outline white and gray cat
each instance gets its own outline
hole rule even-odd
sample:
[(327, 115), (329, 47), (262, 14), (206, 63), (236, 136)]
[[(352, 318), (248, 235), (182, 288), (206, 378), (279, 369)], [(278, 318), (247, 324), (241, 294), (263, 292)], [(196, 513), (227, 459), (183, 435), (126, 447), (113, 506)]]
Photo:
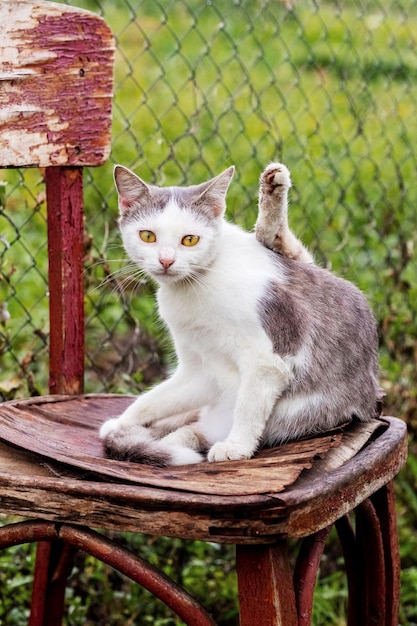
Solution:
[(100, 432), (107, 454), (112, 458), (162, 465), (245, 459), (252, 457), (258, 449), (333, 428), (354, 418), (367, 422), (375, 417), (381, 392), (378, 382), (377, 338), (375, 321), (363, 294), (350, 283), (315, 265), (312, 256), (289, 229), (287, 217), (287, 194), (291, 184), (288, 170), (283, 164), (273, 163), (266, 168), (260, 179), (259, 212), (254, 234), (224, 220), (226, 193), (234, 171), (233, 166), (215, 178), (197, 186), (161, 188), (147, 184), (125, 167), (115, 166), (115, 180), (119, 195), (120, 229), (125, 248), (131, 260), (160, 285), (157, 297), (160, 315), (172, 334), (178, 363), (174, 372), (168, 379), (137, 398), (121, 416), (105, 421)]

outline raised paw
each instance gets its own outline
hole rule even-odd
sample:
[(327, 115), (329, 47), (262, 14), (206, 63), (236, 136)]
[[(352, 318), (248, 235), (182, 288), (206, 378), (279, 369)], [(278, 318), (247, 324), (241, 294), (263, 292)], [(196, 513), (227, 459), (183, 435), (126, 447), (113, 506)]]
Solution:
[(209, 451), (207, 457), (208, 461), (212, 462), (248, 459), (253, 456), (253, 450), (247, 446), (237, 443), (226, 441), (222, 442), (218, 442), (213, 445)]
[(261, 176), (260, 183), (263, 191), (268, 194), (272, 195), (277, 188), (282, 187), (291, 188), (291, 181), (289, 169), (285, 165), (278, 163), (271, 163), (266, 167)]

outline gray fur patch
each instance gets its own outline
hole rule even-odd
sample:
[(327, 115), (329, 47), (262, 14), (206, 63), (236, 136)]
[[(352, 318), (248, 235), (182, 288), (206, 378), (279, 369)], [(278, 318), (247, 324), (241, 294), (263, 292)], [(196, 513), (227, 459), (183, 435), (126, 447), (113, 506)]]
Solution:
[(138, 221), (139, 218), (145, 214), (164, 212), (163, 211), (172, 197), (171, 188), (160, 188), (152, 186), (149, 186), (150, 195), (146, 197), (146, 203), (144, 200), (138, 201), (132, 209), (121, 214), (119, 221), (119, 226), (122, 226), (132, 222)]
[[(329, 423), (340, 423), (355, 416), (364, 421), (371, 419), (377, 415), (377, 404), (382, 396), (378, 381), (377, 340), (376, 323), (364, 296), (354, 285), (316, 266), (297, 262), (287, 258), (276, 256), (277, 263), (285, 267), (286, 283), (271, 283), (259, 304), (259, 313), (262, 325), (272, 342), (274, 351), (283, 357), (290, 355), (295, 357), (300, 350), (309, 355), (304, 368), (297, 370), (289, 387), (284, 393), (282, 399), (294, 399), (298, 396), (320, 397), (322, 402), (311, 406), (309, 414), (294, 416), (294, 425), (302, 421), (311, 421), (311, 432), (315, 432), (313, 422), (322, 425), (323, 431)], [(275, 409), (279, 420), (279, 400)]]
[[(115, 460), (132, 462), (150, 465), (160, 467), (165, 467), (172, 464), (172, 455), (162, 448), (156, 437), (152, 437), (150, 431), (145, 441), (139, 441), (135, 436), (131, 441), (127, 435), (127, 429), (110, 433), (104, 440), (104, 449), (106, 456)], [(132, 432), (136, 432), (137, 427), (131, 427)]]
[(131, 210), (122, 214), (119, 219), (119, 224), (121, 227), (126, 224), (137, 221), (145, 214), (159, 213), (164, 211), (170, 201), (174, 201), (180, 209), (187, 210), (191, 210), (200, 217), (207, 223), (211, 222), (213, 218), (213, 208), (209, 204), (200, 198), (201, 191), (200, 186), (192, 186), (183, 188), (177, 187), (157, 188), (159, 187), (149, 186), (151, 194), (147, 199), (146, 205), (144, 202), (139, 203)]

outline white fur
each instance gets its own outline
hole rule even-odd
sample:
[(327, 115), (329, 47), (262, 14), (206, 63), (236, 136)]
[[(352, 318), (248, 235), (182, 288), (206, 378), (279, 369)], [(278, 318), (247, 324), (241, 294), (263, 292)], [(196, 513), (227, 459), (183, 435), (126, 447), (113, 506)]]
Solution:
[[(159, 312), (172, 334), (178, 359), (177, 369), (171, 377), (140, 397), (118, 418), (107, 421), (101, 429), (101, 437), (134, 424), (149, 424), (167, 416), (203, 408), (200, 419), (200, 431), (212, 447), (208, 455), (210, 461), (249, 458), (255, 452), (276, 401), (289, 382), (293, 363), (286, 363), (273, 351), (271, 341), (260, 324), (257, 305), (271, 279), (285, 281), (285, 275), (277, 276), (277, 267), (265, 249), (252, 234), (224, 221), (221, 216), (209, 224), (201, 216), (183, 210), (172, 201), (164, 211), (150, 215), (138, 224), (130, 221), (122, 230), (124, 245), (131, 258), (160, 283), (158, 298)], [(157, 234), (157, 241), (151, 245), (138, 239), (138, 228), (151, 230)], [(197, 246), (187, 247), (178, 244), (185, 234), (196, 234), (201, 238)], [(165, 254), (168, 249), (174, 262), (165, 272), (159, 262), (161, 251)]]
[[(119, 193), (120, 227), (125, 247), (131, 259), (161, 285), (157, 296), (160, 315), (171, 332), (179, 364), (170, 378), (136, 399), (120, 417), (108, 420), (100, 429), (106, 448), (117, 457), (118, 452), (142, 459), (141, 438), (149, 451), (149, 458), (176, 464), (199, 462), (207, 445), (209, 461), (250, 458), (260, 444), (273, 444), (335, 426), (355, 414), (365, 421), (372, 418), (378, 397), (375, 328), (373, 319), (358, 291), (320, 269), (306, 267), (295, 280), (295, 266), (278, 260), (267, 248), (305, 264), (312, 263), (313, 258), (289, 230), (287, 218), (287, 193), (291, 183), (287, 169), (280, 164), (270, 164), (261, 176), (258, 219), (254, 235), (224, 221), (225, 196), (234, 168), (201, 185), (163, 190), (146, 184), (125, 168), (116, 165), (115, 178)], [(288, 355), (282, 358), (275, 352), (262, 315), (267, 314), (272, 282), (288, 284), (289, 289), (278, 289), (282, 299), (271, 305), (289, 305), (281, 319), (278, 311), (273, 333), (275, 348)], [(364, 341), (363, 332), (355, 339), (352, 323), (361, 310), (360, 327), (369, 334), (369, 342)], [(168, 416), (195, 413), (177, 423)], [(147, 244), (139, 235), (142, 230), (153, 232)], [(327, 311), (327, 302), (333, 302), (335, 321)], [(142, 427), (161, 422), (150, 434)], [(293, 341), (290, 351), (285, 346), (285, 341)], [(322, 291), (316, 283), (320, 274)], [(186, 246), (191, 241), (197, 245)]]
[(195, 451), (189, 448), (182, 446), (172, 445), (174, 446), (168, 446), (170, 452), (172, 456), (172, 465), (185, 465), (199, 463), (204, 460), (202, 455)]
[[(138, 225), (136, 221), (128, 222), (122, 229), (122, 235), (124, 246), (130, 258), (161, 284), (175, 282), (182, 279), (193, 271), (198, 271), (213, 259), (217, 252), (217, 229), (207, 223), (201, 215), (180, 209), (173, 200), (161, 211), (147, 214), (141, 219), (140, 230), (149, 230), (158, 234), (157, 242), (151, 244), (143, 242), (138, 236)], [(181, 240), (184, 235), (200, 233), (201, 240), (196, 246), (188, 247), (181, 245)], [(160, 263), (160, 258), (171, 257), (174, 262), (167, 273)]]

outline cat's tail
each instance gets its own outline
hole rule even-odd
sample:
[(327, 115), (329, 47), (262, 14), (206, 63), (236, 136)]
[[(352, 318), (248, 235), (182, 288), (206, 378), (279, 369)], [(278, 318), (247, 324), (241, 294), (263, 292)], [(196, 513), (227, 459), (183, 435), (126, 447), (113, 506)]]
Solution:
[(151, 465), (158, 467), (164, 467), (172, 465), (183, 465), (199, 463), (205, 459), (203, 452), (205, 443), (192, 426), (184, 426), (162, 437), (158, 428), (146, 427), (135, 425), (130, 425), (110, 432), (104, 437), (103, 442), (106, 455), (113, 459)]

